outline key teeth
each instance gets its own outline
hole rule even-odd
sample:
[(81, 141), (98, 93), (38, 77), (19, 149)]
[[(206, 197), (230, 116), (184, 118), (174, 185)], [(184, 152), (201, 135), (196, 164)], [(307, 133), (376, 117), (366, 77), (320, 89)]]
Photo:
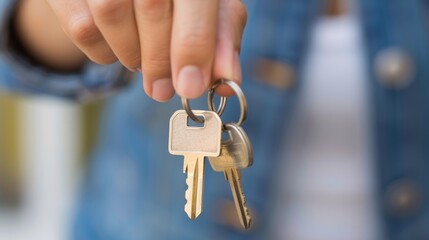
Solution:
[(185, 195), (186, 203), (184, 209), (190, 219), (194, 220), (195, 218), (195, 216), (193, 216), (191, 206), (192, 201), (191, 190), (191, 186), (189, 178), (187, 178), (186, 181), (187, 186), (187, 190), (185, 191)]
[(245, 213), (246, 218), (247, 220), (245, 224), (244, 222), (244, 227), (245, 229), (249, 229), (252, 221), (252, 219), (250, 215), (248, 207), (246, 205), (246, 199), (243, 193), (243, 202)]
[[(243, 223), (243, 227), (246, 229), (249, 229), (251, 225), (252, 219), (250, 215), (248, 207), (246, 205), (247, 201), (245, 196), (243, 192), (241, 195), (243, 202), (245, 214), (246, 220), (247, 221)], [(241, 183), (240, 186), (241, 188)]]
[[(190, 207), (188, 207), (189, 203), (189, 193), (190, 195), (189, 191), (190, 189), (189, 176), (186, 176), (185, 183), (186, 181), (187, 188), (185, 192), (185, 198), (186, 202), (184, 208), (185, 212), (188, 213), (188, 210), (186, 210)], [(183, 168), (183, 173), (186, 174), (188, 173), (188, 166), (186, 162), (185, 161)]]

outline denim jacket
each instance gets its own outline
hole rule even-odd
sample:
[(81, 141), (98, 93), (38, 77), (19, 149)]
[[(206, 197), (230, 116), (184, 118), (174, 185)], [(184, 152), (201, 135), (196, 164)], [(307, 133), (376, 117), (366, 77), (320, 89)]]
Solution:
[[(253, 144), (255, 161), (253, 167), (243, 171), (243, 184), (249, 204), (257, 219), (254, 229), (249, 232), (242, 232), (220, 224), (213, 216), (219, 216), (220, 207), (219, 200), (230, 199), (230, 190), (222, 175), (206, 169), (204, 212), (196, 222), (189, 221), (183, 210), (185, 202), (184, 193), (186, 189), (185, 176), (182, 172), (183, 158), (169, 154), (167, 148), (169, 118), (175, 110), (183, 108), (177, 97), (168, 103), (157, 103), (144, 95), (140, 81), (141, 75), (131, 76), (118, 64), (103, 66), (88, 63), (81, 72), (71, 75), (62, 75), (51, 73), (39, 67), (28, 64), (24, 57), (15, 54), (7, 48), (8, 24), (14, 5), (14, 0), (2, 0), (0, 4), (0, 30), (2, 38), (0, 44), (0, 81), (5, 89), (28, 93), (43, 93), (73, 99), (85, 99), (122, 89), (113, 97), (109, 98), (101, 119), (99, 140), (91, 155), (91, 166), (77, 207), (72, 239), (176, 239), (196, 240), (205, 239), (269, 239), (270, 213), (272, 209), (273, 181), (278, 169), (280, 151), (284, 144), (283, 129), (287, 128), (289, 120), (300, 84), (301, 73), (312, 21), (320, 14), (321, 0), (245, 0), (249, 14), (249, 21), (245, 32), (242, 49), (243, 89), (248, 99), (249, 115), (244, 127)], [(374, 133), (374, 159), (376, 163), (378, 176), (377, 187), (379, 204), (387, 239), (429, 239), (427, 199), (429, 175), (425, 173), (425, 163), (429, 157), (429, 129), (425, 126), (429, 117), (429, 108), (425, 106), (424, 98), (429, 98), (429, 69), (429, 40), (427, 35), (429, 27), (427, 1), (419, 0), (360, 0), (361, 19), (367, 59), (369, 86), (372, 98), (372, 126)], [(240, 110), (238, 104), (232, 100), (222, 118), (226, 121), (235, 121)], [(190, 102), (194, 109), (207, 109), (207, 102), (204, 98)], [(133, 76), (137, 81), (130, 81)]]
[[(374, 158), (376, 165), (378, 203), (387, 239), (429, 239), (429, 215), (427, 202), (429, 186), (429, 176), (427, 172), (429, 153), (429, 130), (427, 123), (429, 119), (427, 101), (429, 97), (429, 69), (428, 2), (417, 0), (410, 1), (392, 0), (361, 0), (361, 6), (364, 40), (366, 44), (367, 65), (369, 72), (369, 85), (372, 99), (372, 125), (375, 145)], [(395, 70), (388, 70), (394, 63), (399, 67)]]

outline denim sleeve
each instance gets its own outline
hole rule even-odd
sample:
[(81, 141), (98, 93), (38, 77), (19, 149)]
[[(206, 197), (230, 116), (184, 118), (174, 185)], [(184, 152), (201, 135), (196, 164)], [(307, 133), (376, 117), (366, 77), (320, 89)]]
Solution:
[(33, 65), (25, 57), (16, 53), (8, 47), (10, 39), (10, 20), (12, 17), (18, 1), (12, 0), (4, 0), (0, 2), (0, 87), (4, 90), (25, 93), (34, 93), (52, 95), (68, 99), (79, 100), (90, 99), (113, 92), (128, 84), (134, 76), (120, 64), (116, 63), (111, 65), (99, 65), (94, 63), (88, 62), (84, 65), (80, 71), (72, 74), (55, 73), (41, 67)]
[[(370, 88), (371, 106), (371, 117), (374, 140), (374, 156), (377, 178), (376, 184), (378, 208), (385, 238), (390, 240), (421, 239), (429, 239), (429, 173), (429, 147), (429, 109), (427, 104), (429, 100), (429, 69), (429, 32), (428, 28), (429, 6), (428, 1), (424, 0), (407, 1), (397, 0), (360, 0), (364, 42), (366, 46), (367, 65), (369, 72), (368, 84)], [(379, 72), (384, 69), (378, 64), (387, 59), (383, 56), (388, 56), (395, 61), (402, 70), (387, 77)], [(389, 84), (392, 78), (399, 84), (395, 85)], [(393, 52), (398, 56), (387, 55)]]

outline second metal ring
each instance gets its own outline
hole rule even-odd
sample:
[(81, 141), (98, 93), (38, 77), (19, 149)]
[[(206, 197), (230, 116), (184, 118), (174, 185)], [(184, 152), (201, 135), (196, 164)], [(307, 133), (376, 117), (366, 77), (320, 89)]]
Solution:
[(210, 110), (213, 111), (217, 111), (220, 117), (224, 111), (225, 107), (222, 103), (222, 98), (226, 98), (225, 97), (221, 97), (221, 107), (217, 110), (215, 109), (214, 102), (214, 95), (215, 89), (221, 85), (225, 84), (232, 88), (232, 89), (236, 94), (238, 98), (241, 110), (240, 115), (239, 122), (238, 120), (237, 125), (241, 126), (243, 124), (247, 117), (247, 101), (245, 96), (242, 90), (239, 85), (234, 82), (235, 81), (225, 79), (221, 79), (213, 84), (211, 88), (208, 93), (208, 105)]

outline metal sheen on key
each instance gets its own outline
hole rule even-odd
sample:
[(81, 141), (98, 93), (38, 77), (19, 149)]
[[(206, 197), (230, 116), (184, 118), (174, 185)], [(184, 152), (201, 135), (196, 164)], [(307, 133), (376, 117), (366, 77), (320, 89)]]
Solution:
[(250, 167), (253, 163), (253, 150), (249, 140), (244, 130), (236, 124), (232, 123), (224, 125), (226, 131), (229, 135), (229, 139), (222, 141), (222, 146), (221, 155), (218, 157), (208, 157), (209, 161), (214, 171), (220, 172), (224, 172), (226, 180), (229, 182), (236, 207), (240, 223), (246, 229), (250, 228), (251, 218), (246, 204), (246, 200), (242, 186), (241, 179), (241, 173), (240, 169)]
[(193, 113), (204, 118), (203, 127), (194, 127), (188, 125), (189, 116), (185, 110), (177, 110), (172, 116), (170, 120), (169, 145), (169, 152), (174, 155), (184, 155), (184, 171), (187, 175), (186, 181), (188, 188), (185, 193), (185, 197), (187, 201), (185, 207), (185, 211), (190, 219), (194, 220), (202, 213), (204, 174), (204, 157), (216, 157), (220, 155), (221, 149), (221, 142), (222, 122), (220, 118), (215, 112), (209, 111), (202, 111), (194, 110)]

